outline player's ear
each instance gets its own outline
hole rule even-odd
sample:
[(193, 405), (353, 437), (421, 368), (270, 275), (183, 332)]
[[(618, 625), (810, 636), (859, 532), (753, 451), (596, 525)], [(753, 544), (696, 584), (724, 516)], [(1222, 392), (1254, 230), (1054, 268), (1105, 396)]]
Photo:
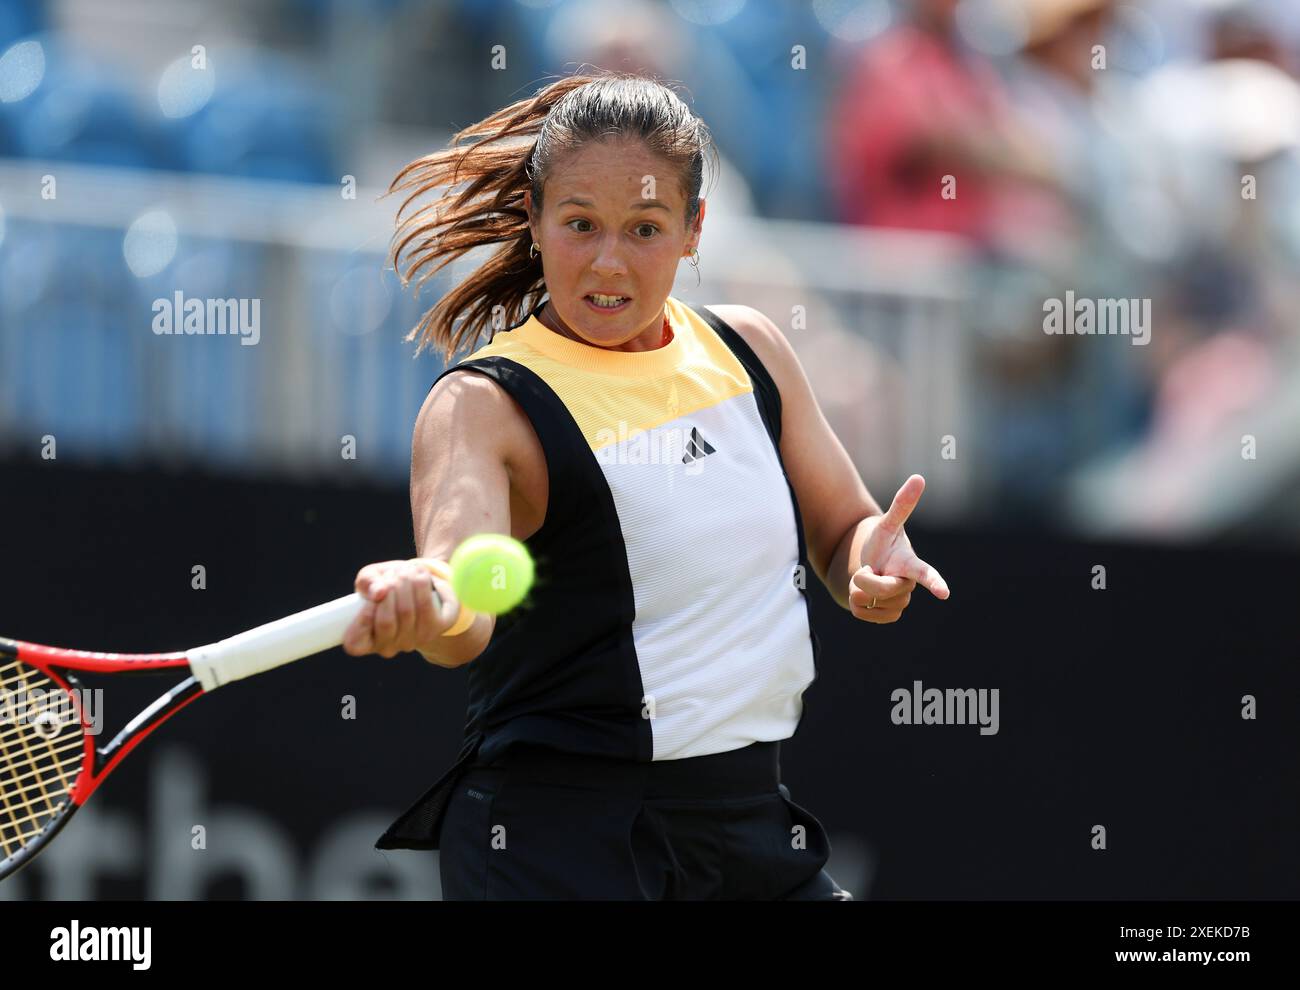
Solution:
[(688, 248), (697, 248), (702, 230), (702, 226), (706, 210), (706, 201), (703, 197), (698, 200), (698, 211), (695, 219), (688, 229)]

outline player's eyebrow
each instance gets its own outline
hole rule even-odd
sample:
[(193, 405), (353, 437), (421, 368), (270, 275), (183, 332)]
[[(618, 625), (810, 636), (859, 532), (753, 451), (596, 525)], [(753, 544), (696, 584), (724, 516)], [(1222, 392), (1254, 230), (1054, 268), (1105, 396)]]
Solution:
[[(667, 211), (671, 211), (667, 205), (656, 199), (643, 199), (635, 201), (629, 206), (629, 210), (653, 208), (659, 208)], [(590, 208), (596, 205), (591, 201), (579, 196), (571, 196), (559, 201), (556, 206), (572, 204)]]

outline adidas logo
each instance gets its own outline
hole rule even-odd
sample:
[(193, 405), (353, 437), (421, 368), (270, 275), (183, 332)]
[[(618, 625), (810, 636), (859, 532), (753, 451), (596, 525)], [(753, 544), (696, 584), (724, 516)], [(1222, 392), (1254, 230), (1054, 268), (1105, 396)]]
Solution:
[(688, 464), (715, 452), (715, 448), (706, 441), (699, 432), (697, 428), (693, 427), (685, 447), (685, 451), (681, 463)]

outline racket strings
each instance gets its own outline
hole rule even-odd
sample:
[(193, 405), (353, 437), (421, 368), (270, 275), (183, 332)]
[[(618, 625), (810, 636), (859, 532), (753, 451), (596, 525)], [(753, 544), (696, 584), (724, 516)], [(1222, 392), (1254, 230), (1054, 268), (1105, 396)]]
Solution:
[(30, 843), (61, 813), (71, 796), (84, 756), (84, 734), (80, 719), (64, 719), (67, 696), (62, 686), (38, 669), (17, 660), (0, 656), (0, 859), (8, 859)]

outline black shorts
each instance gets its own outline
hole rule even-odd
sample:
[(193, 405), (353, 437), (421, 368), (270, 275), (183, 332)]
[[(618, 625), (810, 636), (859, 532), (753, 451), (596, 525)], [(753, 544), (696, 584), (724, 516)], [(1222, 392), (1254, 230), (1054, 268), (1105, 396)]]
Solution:
[(645, 763), (573, 755), (533, 746), (512, 746), (492, 765), (472, 764), (454, 784), (439, 836), (442, 894), (448, 900), (544, 899), (689, 900), (852, 900), (823, 869), (831, 847), (820, 821), (790, 800), (789, 792), (779, 781), (779, 742), (768, 742), (709, 756)]

